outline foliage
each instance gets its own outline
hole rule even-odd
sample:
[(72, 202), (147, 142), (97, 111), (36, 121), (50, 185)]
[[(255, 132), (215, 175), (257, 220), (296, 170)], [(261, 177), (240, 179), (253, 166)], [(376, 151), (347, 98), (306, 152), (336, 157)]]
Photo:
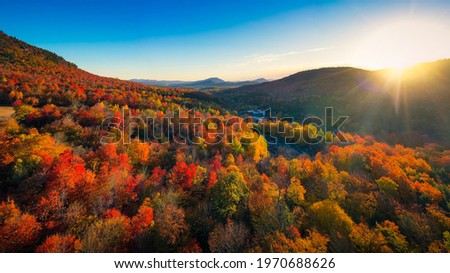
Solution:
[(218, 182), (215, 185), (211, 190), (211, 203), (216, 212), (222, 217), (226, 219), (234, 216), (238, 212), (244, 208), (249, 194), (249, 192), (242, 174), (237, 170), (232, 170), (227, 174)]
[[(349, 142), (345, 144), (334, 143), (311, 145), (303, 141), (288, 145), (270, 145), (266, 134), (278, 128), (286, 130), (277, 133), (276, 138), (292, 141), (302, 135), (323, 136), (324, 132), (310, 124), (270, 121), (255, 123), (229, 113), (215, 104), (215, 99), (207, 93), (200, 95), (191, 90), (159, 88), (94, 75), (80, 69), (52, 53), (30, 46), (0, 32), (0, 103), (14, 105), (15, 113), (0, 136), (0, 252), (307, 252), (450, 252), (450, 150), (435, 143), (410, 148), (400, 145), (389, 145), (387, 137), (380, 139), (367, 134), (344, 133)], [(312, 113), (323, 106), (322, 102), (341, 103), (328, 96), (326, 83), (319, 82), (316, 86), (310, 84), (309, 95), (301, 98), (284, 96), (272, 91), (271, 95), (225, 92), (232, 94), (244, 104), (249, 97), (255, 105), (274, 104), (279, 113), (297, 111)], [(397, 122), (377, 121), (377, 114), (371, 128), (388, 131)], [(188, 122), (175, 129), (173, 118), (175, 112)], [(151, 124), (139, 121), (147, 118), (154, 123), (153, 130), (146, 131)], [(432, 124), (421, 128), (434, 133), (437, 128)], [(114, 127), (102, 128), (104, 118)], [(351, 102), (361, 96), (376, 96), (351, 94)], [(125, 121), (130, 115), (137, 122), (130, 124)], [(194, 118), (208, 121), (203, 124), (194, 123)], [(340, 73), (352, 78), (354, 71)], [(130, 136), (122, 137), (123, 130), (130, 131)], [(226, 122), (214, 124), (212, 117)], [(339, 88), (345, 89), (348, 83), (346, 79)], [(104, 139), (118, 142), (105, 144)], [(225, 135), (217, 135), (223, 128)], [(308, 72), (311, 77), (318, 72)], [(350, 126), (358, 127), (358, 121)]]

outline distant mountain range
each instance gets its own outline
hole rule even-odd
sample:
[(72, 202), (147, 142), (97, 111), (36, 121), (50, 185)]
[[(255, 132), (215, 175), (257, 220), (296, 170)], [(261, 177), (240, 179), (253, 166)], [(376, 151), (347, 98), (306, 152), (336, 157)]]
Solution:
[[(401, 143), (409, 146), (422, 145), (427, 142), (437, 142), (448, 148), (450, 144), (450, 59), (416, 65), (401, 72), (387, 69), (372, 71), (349, 67), (324, 68), (300, 72), (284, 78), (268, 82), (264, 78), (252, 81), (228, 82), (218, 78), (211, 78), (199, 81), (163, 81), (141, 80), (126, 81), (94, 75), (83, 70), (53, 53), (33, 46), (9, 36), (0, 31), (0, 105), (10, 105), (12, 97), (18, 94), (22, 97), (23, 102), (40, 106), (47, 104), (70, 106), (76, 99), (91, 105), (103, 100), (116, 104), (122, 103), (134, 108), (141, 104), (137, 91), (141, 91), (144, 96), (159, 98), (160, 94), (179, 96), (185, 106), (189, 108), (215, 109), (235, 111), (262, 110), (271, 109), (274, 116), (281, 117), (291, 117), (300, 122), (306, 117), (312, 115), (323, 117), (325, 107), (334, 107), (334, 121), (340, 115), (349, 116), (342, 129), (348, 132), (363, 134), (371, 134), (390, 143)], [(195, 89), (191, 90), (160, 89), (138, 83), (143, 83), (160, 87), (181, 87)], [(111, 95), (111, 90), (130, 90), (127, 96), (123, 93)], [(105, 91), (98, 90), (100, 85)], [(61, 95), (55, 97), (55, 92)]]
[(441, 140), (445, 146), (450, 146), (448, 138), (450, 131), (450, 59), (428, 63), (419, 64), (401, 72), (388, 69), (372, 71), (349, 67), (324, 68), (300, 72), (284, 78), (261, 84), (230, 89), (211, 93), (211, 99), (230, 110), (242, 111), (252, 109), (264, 110), (271, 108), (272, 114), (281, 117), (292, 117), (298, 121), (302, 121), (305, 117), (313, 115), (323, 117), (325, 107), (334, 107), (335, 120), (338, 115), (350, 116), (343, 129), (350, 132), (369, 133), (387, 140), (391, 138), (393, 143), (399, 143), (415, 145), (421, 142), (428, 142), (427, 137)]
[(206, 79), (197, 81), (181, 81), (173, 80), (175, 81), (165, 80), (159, 80), (137, 79), (131, 79), (130, 81), (136, 82), (140, 83), (159, 87), (178, 88), (185, 88), (196, 89), (204, 91), (216, 91), (224, 89), (235, 88), (243, 86), (252, 85), (268, 82), (268, 80), (261, 78), (255, 80), (243, 81), (238, 81), (234, 82), (226, 81), (216, 77)]

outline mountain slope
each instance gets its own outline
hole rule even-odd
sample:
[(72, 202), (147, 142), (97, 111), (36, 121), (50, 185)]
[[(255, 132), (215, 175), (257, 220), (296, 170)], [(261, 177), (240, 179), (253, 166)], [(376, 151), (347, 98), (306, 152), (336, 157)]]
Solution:
[[(444, 151), (436, 145), (409, 149), (375, 141), (371, 136), (361, 137), (348, 134), (350, 144), (315, 145), (314, 153), (298, 155), (285, 147), (279, 147), (279, 157), (269, 153), (268, 144), (263, 135), (254, 134), (248, 125), (236, 123), (236, 116), (222, 114), (214, 107), (191, 111), (192, 107), (201, 107), (198, 100), (188, 99), (196, 96), (203, 101), (216, 98), (207, 92), (160, 88), (97, 76), (81, 70), (43, 50), (29, 47), (6, 35), (0, 35), (0, 94), (6, 95), (5, 102), (14, 104), (14, 114), (0, 135), (0, 252), (76, 252), (91, 253), (134, 252), (138, 253), (235, 252), (422, 252), (448, 252), (450, 197), (450, 150)], [(307, 75), (303, 81), (310, 83), (303, 88), (319, 98), (334, 95), (333, 91), (322, 86), (329, 78), (345, 87), (355, 79), (355, 74), (365, 75), (366, 71), (330, 69)], [(11, 107), (0, 107), (0, 115), (7, 121), (12, 111)], [(315, 126), (297, 127), (290, 132), (315, 131)], [(364, 89), (376, 93), (377, 89), (366, 80)], [(126, 106), (135, 118), (128, 120), (122, 111)], [(195, 131), (200, 134), (191, 141), (182, 141)], [(173, 116), (179, 110), (182, 117)], [(220, 124), (216, 119), (228, 121)], [(335, 93), (344, 96), (347, 92)]]
[(450, 98), (450, 59), (418, 65), (404, 71), (401, 75), (391, 70), (370, 71), (348, 67), (326, 68), (300, 72), (282, 79), (262, 84), (221, 91), (215, 95), (222, 104), (234, 110), (259, 109), (271, 108), (273, 114), (280, 116), (291, 116), (300, 121), (309, 115), (324, 116), (324, 107), (333, 107), (335, 115), (345, 115), (350, 117), (343, 128), (355, 132), (364, 132), (372, 134), (385, 136), (391, 133), (413, 132), (447, 142), (450, 134), (450, 109), (448, 105)]
[(61, 57), (49, 51), (27, 44), (0, 31), (0, 105), (22, 104), (23, 103), (35, 106), (41, 106), (47, 104), (54, 104), (58, 106), (69, 106), (77, 102), (87, 105), (93, 105), (101, 101), (105, 101), (113, 104), (126, 105), (133, 107), (143, 106), (157, 108), (166, 107), (170, 103), (178, 103), (191, 107), (199, 107), (203, 104), (194, 99), (185, 97), (191, 90), (162, 88), (111, 78), (98, 76), (80, 69), (76, 65), (66, 61)]
[(5, 64), (17, 65), (21, 65), (38, 66), (42, 64), (52, 65), (59, 65), (76, 68), (75, 64), (68, 62), (61, 57), (52, 52), (38, 48), (8, 35), (1, 31), (0, 32), (0, 63)]

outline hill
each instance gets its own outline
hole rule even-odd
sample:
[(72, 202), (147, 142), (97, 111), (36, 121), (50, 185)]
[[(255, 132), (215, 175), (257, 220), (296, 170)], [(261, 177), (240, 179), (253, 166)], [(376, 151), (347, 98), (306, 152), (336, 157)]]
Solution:
[[(165, 252), (446, 252), (450, 251), (450, 192), (449, 188), (450, 152), (437, 145), (409, 148), (399, 145), (392, 146), (376, 141), (373, 137), (344, 133), (350, 142), (343, 144), (337, 141), (315, 145), (304, 142), (293, 143), (303, 154), (295, 154), (281, 146), (277, 157), (271, 153), (264, 132), (255, 132), (254, 124), (220, 110), (211, 103), (218, 98), (207, 92), (154, 87), (90, 74), (50, 52), (32, 46), (1, 33), (0, 38), (0, 91), (4, 103), (15, 107), (0, 107), (0, 245), (0, 252)], [(370, 97), (346, 90), (357, 78), (366, 91), (378, 95), (378, 82), (386, 77), (383, 71), (375, 73), (347, 68), (336, 68), (305, 72), (283, 81), (283, 93), (297, 96), (298, 77), (302, 79), (299, 89), (309, 100), (328, 98), (345, 100)], [(322, 136), (314, 125), (270, 123), (269, 128), (283, 128), (279, 135), (289, 131), (297, 135), (313, 132), (317, 136)], [(255, 90), (255, 102), (287, 102), (291, 98), (274, 96), (262, 99)], [(444, 100), (436, 86), (427, 95)], [(425, 79), (435, 72), (424, 67), (419, 71)], [(354, 100), (355, 105), (347, 105), (348, 109), (357, 109), (366, 102)], [(415, 86), (430, 83), (417, 77)], [(233, 101), (226, 91), (220, 99)], [(327, 88), (330, 80), (341, 89)], [(441, 67), (432, 66), (442, 72), (446, 66), (443, 62)], [(314, 153), (304, 153), (313, 146)], [(133, 119), (125, 119), (130, 112)]]
[(25, 65), (34, 66), (39, 66), (43, 64), (52, 65), (59, 65), (76, 68), (77, 67), (75, 64), (68, 62), (61, 57), (52, 52), (33, 46), (13, 37), (8, 36), (8, 35), (1, 31), (0, 32), (0, 64), (8, 64), (16, 66), (21, 66)]
[(80, 69), (76, 65), (49, 51), (33, 46), (8, 35), (0, 31), (0, 105), (10, 105), (15, 102), (19, 104), (25, 103), (34, 106), (42, 106), (48, 104), (54, 104), (58, 106), (69, 106), (77, 103), (90, 106), (102, 101), (133, 107), (151, 107), (155, 109), (165, 107), (170, 103), (177, 103), (190, 107), (201, 107), (205, 104), (185, 96), (192, 90), (180, 88), (161, 88), (123, 80), (95, 75)]
[(266, 109), (271, 108), (273, 114), (279, 117), (284, 116), (294, 117), (299, 122), (309, 115), (324, 116), (324, 107), (333, 107), (335, 115), (350, 116), (343, 129), (353, 132), (374, 134), (385, 138), (389, 138), (396, 143), (405, 132), (409, 137), (420, 138), (420, 142), (427, 141), (427, 137), (448, 143), (450, 123), (450, 109), (448, 105), (450, 98), (450, 60), (442, 60), (436, 62), (421, 64), (405, 70), (401, 73), (389, 69), (376, 71), (370, 71), (348, 67), (324, 68), (300, 72), (279, 80), (251, 86), (245, 86), (234, 89), (225, 90), (214, 94), (222, 105), (227, 105), (230, 110)]
[(266, 79), (262, 78), (250, 81), (237, 81), (233, 82), (229, 81), (225, 81), (221, 79), (216, 77), (206, 79), (197, 81), (166, 81), (138, 79), (133, 79), (130, 81), (162, 87), (180, 88), (184, 88), (197, 89), (203, 91), (216, 91), (231, 88), (236, 88), (242, 86), (259, 84), (268, 81)]

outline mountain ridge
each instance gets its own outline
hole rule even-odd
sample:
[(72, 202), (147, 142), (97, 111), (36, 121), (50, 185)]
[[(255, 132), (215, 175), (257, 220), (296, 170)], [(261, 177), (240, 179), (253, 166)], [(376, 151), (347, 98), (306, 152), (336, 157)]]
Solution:
[(130, 79), (130, 81), (145, 84), (151, 85), (159, 87), (184, 88), (196, 89), (204, 91), (215, 91), (227, 88), (233, 88), (242, 86), (249, 85), (259, 84), (264, 82), (268, 82), (268, 80), (263, 78), (259, 78), (254, 80), (240, 81), (226, 81), (220, 78), (216, 77), (211, 77), (206, 79), (194, 81), (167, 80), (159, 80), (137, 79)]
[(41, 59), (45, 61), (49, 61), (54, 63), (54, 64), (67, 66), (70, 67), (78, 68), (76, 64), (66, 61), (63, 57), (59, 56), (53, 52), (32, 45), (20, 40), (15, 37), (8, 35), (0, 29), (0, 48), (3, 48), (0, 52), (0, 62), (5, 63), (5, 62), (16, 63), (19, 58), (22, 57), (26, 58), (32, 55), (40, 55)]
[(292, 117), (296, 120), (301, 122), (305, 117), (313, 115), (323, 117), (325, 107), (333, 107), (335, 115), (341, 115), (350, 117), (344, 129), (352, 132), (372, 134), (385, 137), (391, 133), (400, 134), (407, 132), (413, 132), (426, 137), (433, 135), (448, 145), (446, 138), (449, 134), (450, 120), (450, 111), (447, 105), (450, 100), (450, 59), (445, 59), (437, 61), (419, 64), (406, 69), (401, 72), (389, 69), (371, 71), (352, 67), (337, 67), (316, 69), (299, 72), (278, 80), (260, 84), (223, 90), (212, 94), (218, 102), (229, 110), (267, 109), (271, 108), (273, 114), (279, 117)]
[[(154, 104), (164, 107), (175, 99), (182, 104), (191, 107), (197, 107), (210, 104), (206, 102), (200, 102), (194, 98), (187, 97), (192, 90), (180, 88), (164, 88), (156, 87), (110, 77), (99, 76), (79, 68), (74, 64), (50, 51), (34, 46), (10, 36), (0, 30), (0, 105), (8, 106), (26, 104), (38, 107), (48, 104), (53, 104), (57, 106), (68, 106), (77, 103), (91, 106), (101, 101), (133, 107), (145, 104), (146, 100), (150, 101), (149, 106), (156, 107)], [(222, 109), (217, 104), (217, 109)]]

